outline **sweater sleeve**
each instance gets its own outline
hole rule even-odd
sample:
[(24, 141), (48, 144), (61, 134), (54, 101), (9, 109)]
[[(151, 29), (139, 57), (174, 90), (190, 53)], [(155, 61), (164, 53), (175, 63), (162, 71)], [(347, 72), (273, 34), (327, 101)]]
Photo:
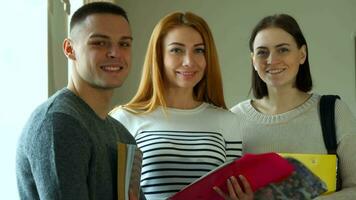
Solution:
[(89, 199), (87, 180), (89, 169), (91, 145), (86, 131), (76, 119), (67, 115), (55, 113), (56, 114), (51, 114), (46, 118), (32, 142), (33, 143), (29, 153), (29, 159), (34, 179), (40, 199)]
[(326, 196), (322, 196), (316, 199), (319, 200), (334, 200), (332, 199), (345, 200), (354, 199), (356, 196), (356, 147), (356, 119), (353, 115), (351, 111), (343, 101), (337, 100), (336, 104), (335, 113), (336, 130), (337, 134), (338, 146), (337, 152), (340, 160), (340, 165), (342, 180), (342, 190), (331, 194)]
[(129, 112), (122, 108), (117, 108), (119, 109), (116, 109), (112, 112), (110, 114), (113, 118), (120, 122), (130, 133), (132, 135), (135, 137), (136, 135), (134, 123), (139, 124), (139, 122), (137, 122), (137, 118), (133, 118), (132, 116), (135, 115), (130, 113)]
[(239, 131), (240, 125), (236, 115), (232, 113), (229, 115), (229, 119), (224, 119), (222, 123), (224, 124), (225, 130), (223, 133), (226, 144), (226, 157), (227, 161), (242, 157), (242, 149), (242, 133)]

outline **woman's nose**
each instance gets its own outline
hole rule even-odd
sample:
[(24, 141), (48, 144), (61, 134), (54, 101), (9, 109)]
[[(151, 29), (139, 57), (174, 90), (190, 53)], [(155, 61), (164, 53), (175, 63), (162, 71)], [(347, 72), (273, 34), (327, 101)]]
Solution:
[(184, 55), (183, 62), (183, 66), (188, 67), (192, 65), (193, 62), (194, 64), (194, 58), (192, 54), (191, 53), (187, 53)]
[(268, 57), (267, 58), (267, 64), (272, 64), (278, 62), (278, 55), (274, 54), (275, 53), (270, 53)]

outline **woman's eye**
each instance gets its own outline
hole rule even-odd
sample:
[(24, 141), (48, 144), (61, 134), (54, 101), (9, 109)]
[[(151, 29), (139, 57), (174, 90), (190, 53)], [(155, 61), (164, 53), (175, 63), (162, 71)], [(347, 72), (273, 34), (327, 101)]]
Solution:
[(178, 48), (174, 48), (170, 49), (170, 52), (175, 53), (181, 53), (184, 51), (182, 49)]
[(198, 48), (194, 50), (196, 51), (194, 52), (201, 54), (205, 54), (205, 49), (203, 48)]
[(280, 53), (289, 52), (289, 49), (287, 48), (281, 48), (278, 50)]
[(269, 52), (265, 51), (259, 50), (261, 51), (257, 51), (256, 54), (258, 57), (268, 57), (268, 53)]

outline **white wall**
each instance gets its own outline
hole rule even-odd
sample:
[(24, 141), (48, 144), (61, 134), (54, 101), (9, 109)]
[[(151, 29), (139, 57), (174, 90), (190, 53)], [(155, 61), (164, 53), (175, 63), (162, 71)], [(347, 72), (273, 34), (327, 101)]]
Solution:
[(1, 73), (0, 86), (1, 90), (0, 107), (0, 156), (1, 160), (0, 171), (0, 199), (18, 199), (15, 172), (15, 156), (17, 140), (26, 121), (33, 109), (39, 104), (47, 98), (47, 5), (46, 1), (40, 0), (18, 0), (0, 4), (2, 7), (0, 15), (2, 29), (0, 32), (1, 43), (0, 54), (0, 69)]
[(117, 91), (114, 102), (119, 104), (127, 102), (135, 92), (137, 88), (144, 56), (149, 38), (153, 28), (160, 18), (172, 11), (178, 10), (195, 12), (206, 19), (212, 30), (218, 48), (219, 58), (221, 63), (224, 82), (224, 89), (227, 105), (231, 106), (238, 102), (247, 98), (250, 85), (250, 54), (248, 48), (248, 41), (250, 32), (257, 22), (264, 16), (276, 13), (288, 13), (295, 17), (303, 30), (309, 46), (309, 56), (314, 84), (314, 91), (324, 94), (339, 94), (356, 115), (356, 83), (355, 60), (356, 6), (356, 1), (350, 0), (301, 0), (297, 1), (275, 0), (196, 0), (192, 1), (180, 0), (120, 0), (119, 4), (127, 10), (133, 31), (134, 42), (133, 51), (134, 55), (133, 68), (124, 86)]

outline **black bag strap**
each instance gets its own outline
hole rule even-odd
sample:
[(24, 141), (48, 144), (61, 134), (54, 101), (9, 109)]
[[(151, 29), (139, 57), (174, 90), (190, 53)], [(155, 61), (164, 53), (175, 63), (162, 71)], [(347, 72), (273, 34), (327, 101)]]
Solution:
[[(337, 156), (338, 158), (337, 151), (336, 129), (335, 127), (335, 105), (336, 99), (340, 99), (341, 98), (337, 95), (322, 95), (320, 101), (320, 118), (323, 136), (324, 141), (328, 154), (333, 154)], [(342, 184), (340, 169), (339, 165), (337, 168), (337, 180), (336, 191), (337, 191), (341, 190)], [(339, 164), (339, 158), (338, 160), (338, 166)]]
[(340, 97), (336, 95), (323, 95), (320, 100), (320, 117), (323, 136), (325, 145), (328, 152), (328, 154), (336, 154), (337, 146), (336, 134), (335, 121), (335, 105), (336, 99), (340, 99)]

